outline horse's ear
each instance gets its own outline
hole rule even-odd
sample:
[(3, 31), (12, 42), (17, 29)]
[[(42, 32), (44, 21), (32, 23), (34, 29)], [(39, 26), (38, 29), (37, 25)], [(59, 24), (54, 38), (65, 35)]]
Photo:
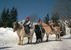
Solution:
[(15, 20), (13, 23), (13, 25), (17, 23)]

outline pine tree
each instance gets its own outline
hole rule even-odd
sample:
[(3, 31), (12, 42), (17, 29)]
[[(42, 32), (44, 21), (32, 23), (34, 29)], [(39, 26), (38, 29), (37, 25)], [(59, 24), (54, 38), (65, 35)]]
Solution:
[(11, 10), (10, 15), (10, 24), (9, 22), (10, 27), (14, 27), (12, 26), (13, 24), (13, 22), (17, 21), (17, 9), (13, 7)]
[(49, 19), (49, 15), (47, 14), (44, 18), (44, 23), (48, 24)]
[(13, 22), (17, 21), (17, 10), (14, 8), (12, 8), (11, 12), (9, 12), (9, 8), (7, 9), (4, 8), (1, 15), (2, 23), (3, 27), (13, 27), (12, 24), (13, 26)]
[(2, 24), (2, 19), (0, 15), (0, 27), (4, 26)]
[(5, 13), (6, 9), (4, 8), (1, 15), (2, 21), (2, 25), (4, 26), (4, 22), (6, 21), (3, 20), (5, 17)]
[(8, 25), (8, 21), (9, 13), (9, 9), (6, 10), (5, 7), (1, 15), (3, 27), (7, 27)]
[(7, 23), (6, 22), (7, 26), (8, 28), (9, 26), (10, 20), (9, 19), (10, 15), (9, 14), (9, 8), (8, 8), (6, 13), (7, 21), (6, 19)]
[(11, 11), (11, 14), (13, 22), (16, 21), (17, 21), (17, 9), (13, 7)]
[(53, 22), (58, 22), (59, 18), (59, 14), (57, 12), (53, 14), (51, 20), (52, 18)]

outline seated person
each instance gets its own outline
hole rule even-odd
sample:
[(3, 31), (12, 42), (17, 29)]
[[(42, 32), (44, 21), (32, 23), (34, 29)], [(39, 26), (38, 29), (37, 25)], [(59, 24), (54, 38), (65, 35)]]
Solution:
[(26, 34), (30, 33), (31, 24), (30, 17), (27, 17), (23, 25), (25, 28), (25, 33), (28, 33)]

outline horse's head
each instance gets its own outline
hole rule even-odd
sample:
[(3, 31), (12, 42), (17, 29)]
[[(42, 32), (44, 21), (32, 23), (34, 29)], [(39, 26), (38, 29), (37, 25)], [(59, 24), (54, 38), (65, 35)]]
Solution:
[(13, 31), (15, 32), (17, 29), (19, 24), (17, 23), (19, 22), (14, 22), (13, 25)]

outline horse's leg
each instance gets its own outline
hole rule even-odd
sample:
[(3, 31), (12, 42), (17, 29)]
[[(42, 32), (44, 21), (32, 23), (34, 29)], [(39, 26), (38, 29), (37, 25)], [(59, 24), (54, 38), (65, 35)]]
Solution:
[(18, 36), (19, 37), (18, 44), (19, 45), (21, 45), (21, 38), (22, 37)]
[(59, 38), (59, 34), (56, 32), (55, 31), (56, 37), (56, 42)]
[(18, 31), (17, 30), (18, 40), (18, 45), (22, 44), (21, 43), (21, 37)]
[(40, 32), (36, 32), (36, 43), (40, 42), (37, 40), (39, 40), (39, 36), (38, 33)]
[(43, 40), (45, 33), (42, 33), (42, 40)]
[(28, 44), (31, 43), (32, 43), (32, 39), (33, 33), (32, 34), (33, 30), (34, 29), (30, 29), (30, 32), (28, 36)]
[(28, 38), (27, 36), (28, 40), (27, 44), (29, 44), (29, 36)]
[(31, 37), (28, 37), (28, 43), (27, 44), (33, 43), (32, 42)]
[(32, 37), (33, 36), (29, 37), (29, 43), (32, 43)]
[(32, 43), (33, 33), (34, 35), (34, 30), (32, 29), (30, 29), (30, 35), (31, 33), (30, 37), (29, 41), (30, 39), (30, 43)]
[(58, 33), (58, 39), (61, 40), (60, 33)]
[(47, 37), (46, 41), (48, 42), (49, 34), (50, 33), (46, 33), (46, 39)]
[(41, 43), (43, 40), (43, 38), (41, 34)]
[(39, 38), (39, 42), (42, 42), (42, 32), (40, 32)]
[(23, 30), (23, 28), (20, 32), (21, 40), (21, 45), (23, 45), (23, 42), (24, 38), (23, 40), (24, 36), (23, 32), (24, 34)]
[(42, 43), (45, 33), (41, 33), (41, 41)]
[(23, 45), (23, 38), (25, 37), (21, 36), (21, 45)]
[(36, 43), (38, 43), (39, 38), (37, 34), (36, 37)]
[(57, 42), (57, 34), (54, 35), (56, 35), (56, 39), (55, 39)]
[(41, 33), (41, 41), (42, 43), (45, 33)]
[(71, 27), (70, 29), (70, 38), (71, 36)]
[(56, 34), (56, 40), (61, 40), (60, 35), (61, 34)]
[(56, 40), (55, 38), (56, 42), (58, 39), (58, 35), (56, 31), (54, 33), (56, 36)]
[(28, 44), (31, 43), (32, 43), (33, 34), (32, 36), (31, 34), (28, 38)]
[(32, 43), (32, 36), (30, 34), (28, 38), (27, 36), (28, 40), (28, 44), (31, 43)]

